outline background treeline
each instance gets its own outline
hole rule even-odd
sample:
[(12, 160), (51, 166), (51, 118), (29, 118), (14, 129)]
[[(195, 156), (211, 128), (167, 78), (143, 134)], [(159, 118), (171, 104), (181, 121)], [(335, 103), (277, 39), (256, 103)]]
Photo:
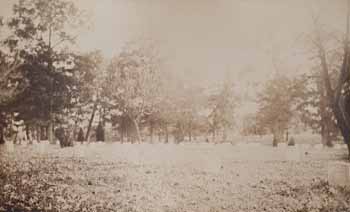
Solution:
[[(49, 140), (53, 142), (57, 137), (62, 147), (72, 145), (72, 141), (104, 140), (138, 142), (160, 140), (168, 143), (171, 138), (176, 142), (199, 140), (214, 142), (228, 141), (234, 131), (247, 135), (260, 135), (273, 134), (274, 145), (288, 139), (288, 133), (309, 129), (321, 134), (323, 144), (331, 146), (333, 141), (339, 139), (340, 134), (348, 144), (350, 140), (350, 126), (349, 117), (350, 103), (348, 58), (342, 35), (337, 36), (325, 31), (315, 23), (316, 30), (306, 37), (306, 48), (310, 50), (311, 59), (314, 63), (314, 67), (297, 76), (286, 75), (282, 70), (275, 70), (273, 75), (266, 83), (260, 83), (256, 96), (253, 100), (245, 98), (235, 81), (240, 80), (232, 77), (228, 69), (226, 78), (220, 82), (205, 84), (186, 77), (186, 72), (182, 75), (167, 70), (164, 58), (157, 48), (157, 42), (150, 40), (143, 40), (127, 43), (121, 51), (110, 60), (105, 59), (99, 51), (81, 53), (76, 51), (73, 44), (81, 33), (80, 29), (85, 27), (86, 15), (70, 1), (60, 0), (20, 0), (13, 8), (13, 15), (1, 20), (0, 83), (0, 142), (10, 139), (17, 139), (18, 129), (24, 130), (29, 140)], [(239, 110), (248, 101), (255, 101), (259, 109), (241, 118)]]

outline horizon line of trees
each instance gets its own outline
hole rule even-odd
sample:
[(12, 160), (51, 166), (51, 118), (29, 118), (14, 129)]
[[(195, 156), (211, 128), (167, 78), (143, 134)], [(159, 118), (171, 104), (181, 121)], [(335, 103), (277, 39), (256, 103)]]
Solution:
[[(23, 121), (27, 136), (37, 140), (47, 139), (54, 144), (54, 137), (59, 139), (61, 146), (70, 146), (73, 140), (88, 141), (94, 133), (98, 140), (106, 140), (105, 129), (110, 123), (117, 132), (121, 141), (142, 142), (146, 135), (152, 142), (156, 134), (168, 143), (171, 135), (177, 143), (187, 139), (191, 141), (200, 136), (209, 141), (227, 141), (230, 133), (237, 125), (236, 114), (241, 102), (246, 100), (240, 97), (233, 78), (228, 73), (224, 81), (215, 86), (204, 86), (166, 70), (164, 60), (153, 41), (139, 41), (126, 44), (120, 53), (107, 62), (98, 51), (78, 53), (71, 48), (86, 20), (85, 13), (75, 6), (73, 2), (65, 0), (20, 0), (14, 5), (12, 17), (0, 20), (0, 30), (6, 30), (8, 35), (1, 40), (0, 53), (0, 143), (5, 142), (5, 137), (13, 138), (13, 121)], [(338, 43), (340, 39), (322, 29), (315, 23), (316, 28), (307, 41), (312, 53), (316, 53), (315, 66), (309, 73), (291, 78), (277, 71), (273, 78), (264, 84), (257, 97), (258, 111), (244, 120), (242, 134), (273, 134), (274, 145), (283, 141), (286, 134), (297, 124), (303, 124), (321, 135), (323, 144), (329, 146), (341, 135), (345, 143), (350, 144), (350, 84), (348, 42)]]
[[(236, 101), (233, 90), (233, 85), (231, 81), (224, 82), (212, 93), (208, 93), (207, 96), (198, 95), (207, 88), (191, 86), (192, 82), (185, 82), (186, 79), (176, 79), (162, 67), (162, 59), (157, 51), (155, 44), (151, 42), (142, 42), (128, 43), (120, 53), (106, 63), (99, 50), (82, 54), (74, 51), (70, 47), (80, 33), (73, 31), (84, 23), (84, 12), (79, 10), (71, 1), (61, 0), (21, 0), (13, 6), (13, 15), (7, 19), (2, 21), (2, 30), (6, 30), (8, 35), (1, 42), (0, 57), (1, 61), (0, 132), (0, 143), (4, 142), (6, 137), (12, 138), (16, 133), (13, 129), (13, 121), (23, 121), (26, 136), (37, 140), (48, 139), (51, 143), (55, 142), (55, 136), (60, 142), (61, 146), (70, 146), (72, 140), (89, 141), (95, 127), (94, 123), (98, 122), (97, 130), (100, 140), (104, 140), (104, 130), (106, 123), (110, 123), (117, 128), (122, 141), (126, 138), (131, 141), (142, 141), (143, 131), (148, 128), (152, 141), (154, 133), (163, 133), (167, 142), (171, 133), (177, 142), (183, 141), (187, 135), (191, 141), (199, 134), (212, 132), (214, 138), (218, 137), (219, 131), (223, 131), (223, 140), (227, 139), (227, 134), (233, 125), (233, 118)], [(202, 111), (208, 112), (203, 116)]]

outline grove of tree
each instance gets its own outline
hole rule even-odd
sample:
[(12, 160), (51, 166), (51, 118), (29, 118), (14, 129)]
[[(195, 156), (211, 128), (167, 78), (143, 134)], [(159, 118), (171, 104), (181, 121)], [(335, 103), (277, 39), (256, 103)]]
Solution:
[[(79, 29), (84, 28), (86, 19), (84, 12), (71, 1), (65, 0), (20, 0), (14, 5), (12, 16), (0, 19), (1, 31), (7, 32), (0, 45), (0, 144), (14, 139), (13, 123), (22, 120), (28, 140), (48, 140), (53, 144), (58, 139), (62, 147), (71, 146), (74, 141), (84, 142), (93, 140), (106, 141), (112, 137), (113, 141), (127, 142), (154, 142), (157, 134), (159, 141), (190, 142), (201, 139), (210, 142), (228, 142), (233, 132), (242, 132), (246, 135), (273, 135), (273, 146), (285, 141), (297, 125), (301, 125), (320, 134), (324, 145), (330, 146), (341, 138), (348, 146), (350, 156), (350, 77), (349, 16), (346, 35), (329, 33), (314, 19), (315, 30), (308, 36), (307, 44), (314, 55), (313, 59), (314, 65), (307, 73), (291, 77), (277, 70), (270, 80), (261, 83), (261, 87), (255, 100), (258, 106), (257, 111), (246, 116), (244, 120), (238, 120), (237, 112), (245, 100), (236, 84), (237, 79), (231, 76), (232, 70), (228, 70), (225, 78), (217, 83), (203, 84), (191, 81), (184, 76), (177, 75), (166, 69), (166, 59), (159, 50), (156, 42), (148, 40), (138, 40), (128, 43), (111, 59), (104, 58), (100, 51), (80, 52), (71, 46), (80, 35)], [(241, 121), (243, 129), (237, 129)]]

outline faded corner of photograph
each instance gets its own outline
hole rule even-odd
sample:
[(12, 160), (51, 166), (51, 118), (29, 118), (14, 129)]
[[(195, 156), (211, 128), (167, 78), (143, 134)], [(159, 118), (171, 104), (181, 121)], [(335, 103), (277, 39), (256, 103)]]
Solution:
[(0, 212), (263, 212), (347, 212), (350, 208), (350, 0), (98, 0), (0, 0)]

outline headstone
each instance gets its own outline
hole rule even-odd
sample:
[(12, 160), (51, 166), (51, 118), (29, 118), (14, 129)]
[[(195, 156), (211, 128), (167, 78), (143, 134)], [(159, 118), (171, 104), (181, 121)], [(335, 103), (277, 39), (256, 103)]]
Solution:
[(346, 162), (342, 162), (338, 161), (340, 162), (332, 162), (328, 163), (328, 181), (331, 185), (342, 186), (350, 186), (350, 163)]

